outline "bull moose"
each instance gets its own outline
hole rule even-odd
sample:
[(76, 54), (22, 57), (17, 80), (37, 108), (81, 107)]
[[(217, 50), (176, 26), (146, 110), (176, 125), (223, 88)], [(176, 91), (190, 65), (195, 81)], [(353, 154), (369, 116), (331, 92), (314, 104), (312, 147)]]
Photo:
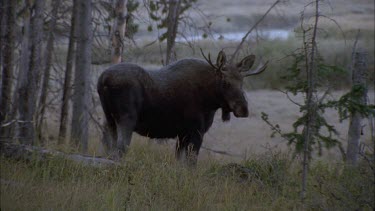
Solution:
[(245, 56), (238, 64), (232, 64), (227, 61), (224, 51), (220, 51), (217, 57), (216, 65), (212, 62), (209, 53), (208, 58), (202, 53), (205, 60), (195, 59), (183, 59), (164, 67), (157, 71), (148, 71), (138, 65), (130, 63), (122, 63), (111, 66), (102, 73), (98, 81), (97, 88), (105, 115), (107, 123), (107, 130), (104, 135), (103, 142), (105, 147), (113, 156), (118, 158), (122, 156), (129, 146), (133, 132), (152, 138), (177, 138), (176, 151), (176, 158), (180, 160), (185, 157), (188, 164), (195, 165), (204, 135), (212, 125), (215, 113), (220, 107), (222, 111), (222, 121), (229, 121), (231, 112), (237, 117), (249, 117), (248, 104), (243, 92), (243, 79), (248, 76), (259, 74), (266, 69), (267, 63), (254, 70), (250, 70), (256, 60), (254, 55)]

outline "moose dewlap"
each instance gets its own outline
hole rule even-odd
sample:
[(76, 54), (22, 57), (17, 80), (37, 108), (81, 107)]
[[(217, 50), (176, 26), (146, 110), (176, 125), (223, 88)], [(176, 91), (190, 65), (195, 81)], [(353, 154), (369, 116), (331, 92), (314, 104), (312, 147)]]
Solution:
[(206, 61), (197, 59), (182, 59), (157, 71), (148, 71), (135, 64), (129, 63), (121, 63), (110, 67), (102, 73), (98, 81), (97, 88), (106, 119), (106, 129), (103, 135), (103, 143), (108, 153), (115, 158), (121, 157), (130, 144), (133, 132), (152, 138), (177, 138), (176, 151), (176, 158), (180, 159), (184, 157), (188, 164), (195, 164), (204, 135), (210, 129), (216, 111), (221, 107), (223, 121), (229, 121), (231, 112), (237, 117), (247, 117), (249, 112), (243, 89), (243, 79), (248, 76), (258, 74), (266, 69), (266, 64), (254, 70), (250, 70), (255, 60), (255, 55), (247, 56), (237, 64), (227, 63), (225, 54), (222, 50), (218, 55), (216, 64), (212, 63), (209, 54), (208, 59), (203, 55)]

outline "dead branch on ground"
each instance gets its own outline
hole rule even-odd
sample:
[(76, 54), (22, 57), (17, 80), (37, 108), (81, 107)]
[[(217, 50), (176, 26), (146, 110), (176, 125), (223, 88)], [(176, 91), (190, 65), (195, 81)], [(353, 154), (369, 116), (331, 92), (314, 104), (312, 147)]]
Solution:
[(7, 158), (11, 158), (17, 160), (28, 160), (26, 161), (35, 160), (39, 160), (44, 161), (53, 158), (62, 158), (73, 162), (79, 164), (86, 166), (102, 167), (115, 166), (120, 165), (120, 163), (109, 159), (87, 155), (73, 154), (69, 154), (58, 151), (34, 146), (26, 145), (12, 143), (10, 142), (0, 141), (0, 155)]

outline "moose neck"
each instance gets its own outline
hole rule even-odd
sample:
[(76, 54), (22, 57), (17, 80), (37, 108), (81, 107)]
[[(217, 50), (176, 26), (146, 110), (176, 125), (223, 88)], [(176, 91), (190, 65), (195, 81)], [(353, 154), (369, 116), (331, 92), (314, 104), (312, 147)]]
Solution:
[[(205, 97), (204, 101), (208, 108), (213, 109), (211, 110), (216, 110), (220, 108), (226, 107), (226, 105), (221, 89), (221, 82), (222, 78), (218, 74), (214, 73), (204, 82), (206, 87), (207, 87), (207, 92), (205, 93)], [(212, 72), (214, 72), (215, 71), (213, 69)]]
[(221, 87), (221, 79), (220, 75), (216, 73), (214, 69), (204, 61), (195, 59), (184, 59), (186, 60), (181, 60), (176, 63), (166, 67), (158, 71), (149, 71), (150, 77), (149, 81), (143, 83), (148, 85), (148, 89), (153, 89), (152, 94), (147, 97), (150, 102), (157, 102), (158, 100), (173, 97), (177, 99), (180, 98), (191, 98), (191, 102), (198, 103), (205, 111), (213, 111), (222, 107), (225, 103), (220, 87)]

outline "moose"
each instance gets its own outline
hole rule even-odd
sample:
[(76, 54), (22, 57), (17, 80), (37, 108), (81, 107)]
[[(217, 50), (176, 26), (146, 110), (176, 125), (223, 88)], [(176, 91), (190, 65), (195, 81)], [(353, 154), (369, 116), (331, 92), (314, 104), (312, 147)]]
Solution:
[(106, 129), (103, 135), (103, 145), (113, 158), (120, 158), (127, 150), (131, 142), (133, 132), (152, 138), (177, 138), (176, 149), (176, 159), (185, 161), (190, 165), (195, 165), (204, 135), (209, 129), (213, 123), (214, 116), (219, 107), (222, 111), (222, 121), (229, 121), (231, 112), (237, 117), (249, 117), (248, 103), (244, 95), (243, 86), (243, 81), (245, 77), (258, 74), (266, 70), (267, 64), (260, 65), (254, 70), (250, 70), (255, 61), (255, 55), (245, 56), (238, 64), (233, 64), (227, 61), (224, 51), (218, 53), (216, 64), (212, 62), (209, 53), (207, 58), (201, 49), (204, 60), (191, 58), (177, 61), (156, 71), (149, 71), (135, 64), (129, 63), (122, 63), (111, 66), (102, 73), (98, 80), (97, 89), (106, 119)]

